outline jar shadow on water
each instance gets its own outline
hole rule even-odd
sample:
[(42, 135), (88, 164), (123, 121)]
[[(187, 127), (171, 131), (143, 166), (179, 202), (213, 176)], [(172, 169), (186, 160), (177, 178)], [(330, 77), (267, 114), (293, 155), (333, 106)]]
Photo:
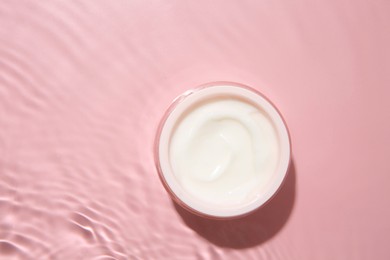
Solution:
[(284, 182), (277, 193), (267, 204), (248, 215), (241, 218), (229, 220), (220, 220), (204, 218), (191, 213), (172, 201), (176, 210), (183, 220), (185, 224), (210, 242), (220, 247), (233, 248), (240, 249), (252, 247), (262, 244), (273, 237), (281, 230), (288, 220), (293, 208), (295, 199), (296, 174), (293, 161), (291, 161), (289, 169)]

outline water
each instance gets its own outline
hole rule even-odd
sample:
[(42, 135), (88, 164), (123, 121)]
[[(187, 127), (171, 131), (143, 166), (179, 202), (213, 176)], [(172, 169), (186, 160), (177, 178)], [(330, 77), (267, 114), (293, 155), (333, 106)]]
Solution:
[[(251, 3), (240, 1), (51, 1), (5, 0), (0, 2), (0, 259), (365, 259), (389, 259), (388, 234), (390, 211), (376, 202), (388, 197), (388, 162), (390, 125), (382, 119), (388, 118), (389, 74), (389, 1), (330, 1), (322, 2), (258, 1)], [(158, 123), (170, 101), (193, 86), (216, 80), (235, 81), (250, 85), (267, 94), (284, 113), (292, 134), (295, 165), (285, 185), (275, 199), (260, 211), (242, 220), (219, 222), (198, 218), (173, 205), (159, 181), (153, 162), (153, 142)]]

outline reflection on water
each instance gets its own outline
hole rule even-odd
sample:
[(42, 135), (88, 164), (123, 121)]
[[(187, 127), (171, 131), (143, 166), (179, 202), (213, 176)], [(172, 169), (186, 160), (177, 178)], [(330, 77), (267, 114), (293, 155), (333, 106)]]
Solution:
[[(304, 125), (305, 131), (291, 131), (306, 140), (307, 154), (334, 147), (346, 149), (343, 140), (351, 141), (350, 132), (337, 139), (333, 122), (326, 121), (332, 112), (340, 118), (361, 121), (357, 104), (366, 103), (356, 98), (356, 92), (364, 90), (378, 104), (385, 104), (385, 87), (371, 92), (371, 86), (380, 86), (388, 76), (386, 58), (388, 41), (383, 29), (388, 21), (388, 11), (377, 1), (356, 1), (348, 7), (342, 0), (294, 4), (289, 1), (254, 1), (250, 4), (243, 1), (80, 1), (0, 1), (0, 259), (287, 259), (299, 255), (298, 259), (316, 258), (317, 254), (309, 247), (316, 246), (322, 249), (325, 241), (331, 246), (327, 253), (345, 253), (344, 244), (333, 238), (333, 232), (323, 238), (316, 233), (323, 228), (314, 220), (321, 215), (312, 209), (315, 203), (293, 203), (295, 179), (287, 183), (284, 190), (262, 210), (242, 221), (219, 223), (198, 219), (174, 207), (159, 181), (154, 165), (152, 148), (157, 125), (170, 101), (190, 87), (216, 80), (235, 81), (250, 85), (270, 95), (285, 113), (287, 121), (295, 118), (295, 127)], [(301, 234), (307, 214), (301, 209), (299, 217), (292, 218), (296, 204), (308, 209), (312, 228)], [(352, 246), (359, 249), (365, 236), (353, 236), (345, 229), (342, 238)], [(354, 132), (377, 124), (373, 118), (369, 124), (355, 124)], [(346, 100), (354, 100), (355, 108), (347, 109)], [(321, 159), (316, 160), (306, 162), (306, 167), (317, 164)], [(308, 192), (316, 192), (308, 183), (304, 183)], [(384, 136), (384, 126), (375, 130)], [(309, 109), (318, 115), (305, 114)], [(330, 154), (324, 160), (333, 161)], [(310, 182), (311, 172), (306, 172)], [(280, 236), (287, 229), (288, 235)], [(304, 154), (302, 146), (297, 150)]]

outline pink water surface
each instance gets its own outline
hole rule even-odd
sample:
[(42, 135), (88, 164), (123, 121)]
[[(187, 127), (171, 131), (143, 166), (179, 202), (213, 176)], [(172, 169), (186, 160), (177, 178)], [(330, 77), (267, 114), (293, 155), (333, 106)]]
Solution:
[[(0, 259), (304, 259), (390, 259), (390, 0), (340, 0), (318, 1), (309, 0), (209, 1), (143, 1), (139, 0), (97, 1), (2, 0), (0, 4)], [(281, 110), (290, 128), (293, 145), (293, 166), (281, 191), (266, 207), (241, 220), (218, 221), (199, 218), (173, 204), (159, 181), (154, 165), (152, 150), (155, 132), (160, 119), (173, 98), (190, 88), (206, 82), (219, 80), (240, 82), (253, 87), (267, 95)]]

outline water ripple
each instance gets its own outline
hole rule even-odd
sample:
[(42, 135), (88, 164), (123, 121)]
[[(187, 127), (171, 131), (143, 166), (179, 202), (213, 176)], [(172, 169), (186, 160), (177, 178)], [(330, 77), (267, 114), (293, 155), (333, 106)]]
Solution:
[[(233, 250), (227, 251), (206, 240), (178, 215), (156, 175), (152, 151), (155, 131), (160, 118), (169, 101), (187, 87), (177, 85), (173, 92), (167, 92), (169, 71), (179, 73), (191, 67), (191, 49), (177, 53), (182, 65), (176, 63), (171, 56), (179, 47), (189, 44), (212, 59), (221, 59), (215, 48), (224, 48), (237, 56), (240, 52), (237, 46), (244, 43), (237, 38), (238, 32), (229, 29), (230, 23), (223, 14), (218, 14), (213, 26), (209, 27), (207, 17), (200, 16), (185, 5), (143, 3), (135, 1), (21, 1), (1, 1), (0, 6), (0, 259), (7, 259), (229, 259), (240, 259), (241, 253)], [(250, 25), (244, 17), (234, 17), (234, 9), (230, 9), (232, 20), (250, 38), (252, 31), (245, 28)], [(255, 259), (264, 252), (258, 248), (245, 248), (246, 259)], [(161, 27), (160, 22), (175, 26)], [(221, 31), (224, 35), (216, 35), (214, 31)]]

